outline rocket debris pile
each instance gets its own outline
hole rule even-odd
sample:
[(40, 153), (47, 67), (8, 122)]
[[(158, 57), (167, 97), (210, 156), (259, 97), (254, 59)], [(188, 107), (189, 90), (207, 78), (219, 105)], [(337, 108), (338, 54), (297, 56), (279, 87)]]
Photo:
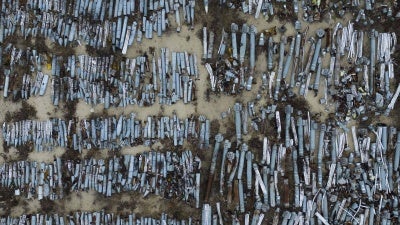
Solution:
[[(212, 59), (212, 46), (209, 42), (213, 39), (213, 32), (204, 28), (203, 40), (205, 64), (210, 83), (211, 92), (220, 92), (230, 95), (240, 94), (243, 89), (251, 91), (255, 77), (261, 77), (260, 89), (256, 99), (260, 99), (262, 94), (278, 102), (284, 102), (297, 95), (306, 97), (311, 90), (318, 97), (322, 105), (327, 107), (334, 106), (338, 119), (343, 121), (365, 116), (366, 112), (371, 112), (388, 115), (394, 107), (400, 92), (400, 86), (393, 87), (394, 77), (394, 62), (392, 56), (397, 45), (397, 38), (395, 33), (379, 33), (373, 30), (368, 33), (364, 31), (355, 29), (350, 21), (346, 27), (339, 22), (333, 29), (318, 29), (307, 42), (308, 28), (301, 32), (301, 26), (293, 36), (282, 34), (278, 43), (274, 42), (274, 35), (276, 35), (276, 28), (266, 30), (258, 35), (256, 27), (243, 24), (240, 31), (237, 24), (232, 23), (230, 35), (222, 29), (222, 37), (218, 51), (218, 60)], [(257, 54), (255, 46), (255, 35), (259, 38), (258, 45), (266, 49), (267, 71), (262, 74), (255, 74), (254, 69), (255, 65), (254, 58)], [(239, 49), (237, 37), (238, 32), (241, 32)], [(374, 72), (377, 65), (380, 71)], [(246, 43), (250, 38), (250, 46)], [(369, 55), (364, 54), (368, 49)], [(246, 56), (247, 50), (251, 55)], [(274, 56), (279, 53), (278, 59)]]
[[(332, 224), (336, 221), (344, 224), (348, 222), (358, 221), (362, 224), (382, 224), (389, 220), (400, 222), (398, 206), (399, 179), (400, 151), (400, 136), (397, 128), (379, 124), (375, 126), (363, 127), (349, 127), (339, 121), (318, 122), (308, 113), (294, 112), (291, 106), (287, 105), (284, 111), (274, 110), (269, 107), (260, 107), (261, 112), (269, 108), (268, 120), (277, 120), (274, 127), (276, 136), (270, 133), (263, 138), (261, 149), (251, 148), (255, 143), (239, 142), (239, 146), (233, 146), (229, 140), (225, 140), (221, 134), (217, 135), (212, 161), (221, 162), (221, 165), (211, 165), (210, 174), (218, 174), (219, 182), (209, 182), (206, 194), (207, 198), (213, 198), (213, 195), (222, 195), (227, 201), (228, 207), (233, 206), (241, 213), (232, 220), (248, 221), (250, 217), (249, 210), (253, 210), (253, 221), (262, 223), (265, 214), (271, 210), (276, 210), (274, 222), (280, 221), (285, 224), (297, 221), (301, 224), (315, 224), (320, 222), (324, 224)], [(213, 212), (210, 205), (206, 204), (203, 207), (203, 225), (209, 220), (225, 221)], [(242, 112), (248, 108), (242, 108), (238, 102), (235, 106), (235, 119), (237, 110), (241, 117), (236, 122), (236, 133), (244, 132), (247, 128), (242, 126), (243, 117), (248, 115)], [(216, 206), (218, 212), (220, 207), (218, 202)], [(211, 191), (214, 184), (216, 192)], [(283, 123), (279, 120), (285, 118)]]
[[(256, 43), (256, 38), (257, 30), (255, 26), (248, 26), (247, 24), (243, 24), (241, 32), (239, 49), (237, 42), (237, 32), (239, 32), (239, 26), (233, 23), (231, 26), (231, 32), (230, 34), (232, 46), (228, 46), (228, 33), (222, 30), (222, 38), (217, 53), (219, 60), (215, 63), (206, 63), (205, 66), (209, 76), (212, 92), (223, 92), (229, 94), (236, 94), (246, 87), (246, 90), (250, 91), (252, 86), (255, 65)], [(211, 59), (213, 51), (213, 44), (210, 43), (207, 49), (207, 30), (205, 27), (203, 41), (205, 59)], [(249, 67), (245, 66), (246, 51), (250, 53), (249, 60)], [(210, 39), (214, 36), (212, 32), (210, 32)], [(249, 38), (249, 47), (248, 49), (247, 42)], [(224, 58), (227, 54), (228, 58)]]

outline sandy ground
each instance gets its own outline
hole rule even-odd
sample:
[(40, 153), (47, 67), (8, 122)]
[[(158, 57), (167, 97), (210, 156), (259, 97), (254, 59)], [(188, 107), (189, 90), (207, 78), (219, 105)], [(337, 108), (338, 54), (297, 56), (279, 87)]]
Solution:
[[(226, 111), (238, 100), (245, 102), (253, 99), (260, 86), (261, 80), (261, 74), (266, 71), (266, 58), (265, 53), (257, 58), (255, 75), (258, 79), (258, 84), (254, 86), (251, 92), (245, 92), (240, 96), (236, 98), (232, 96), (212, 96), (210, 102), (205, 101), (204, 94), (208, 86), (208, 75), (203, 65), (197, 65), (200, 73), (199, 80), (196, 80), (197, 92), (197, 102), (194, 104), (185, 104), (181, 101), (171, 106), (164, 106), (163, 110), (158, 103), (150, 107), (140, 108), (137, 106), (131, 106), (124, 108), (113, 108), (107, 111), (109, 115), (113, 115), (128, 114), (134, 111), (140, 119), (144, 119), (149, 115), (156, 115), (161, 112), (165, 115), (171, 115), (175, 113), (182, 118), (195, 113), (205, 115), (210, 119), (220, 119), (222, 112)], [(85, 192), (73, 193), (67, 198), (56, 203), (60, 212), (70, 212), (79, 210), (84, 211), (100, 210), (106, 208), (116, 212), (122, 211), (116, 207), (125, 201), (131, 202), (131, 206), (124, 209), (124, 211), (132, 211), (145, 214), (159, 213), (168, 207), (160, 203), (161, 199), (157, 195), (145, 200), (141, 197), (134, 198), (130, 195), (126, 194), (108, 199), (101, 197), (93, 191)], [(151, 40), (144, 40), (142, 44), (133, 46), (128, 50), (127, 57), (135, 57), (141, 52), (148, 51), (149, 47), (156, 47), (158, 54), (161, 47), (168, 47), (170, 51), (185, 51), (196, 54), (199, 63), (203, 51), (201, 41), (196, 34), (202, 27), (199, 22), (193, 30), (189, 30), (187, 26), (183, 26), (181, 33), (176, 33), (172, 23), (171, 31), (161, 37), (156, 36)], [(29, 104), (36, 106), (37, 110), (37, 119), (44, 120), (53, 117), (61, 117), (63, 113), (61, 108), (57, 108), (52, 105), (50, 99), (50, 94), (51, 82), (49, 82), (45, 97), (33, 97), (28, 100)], [(37, 212), (40, 205), (39, 201), (35, 200), (20, 201), (20, 204), (12, 209), (12, 215), (17, 216), (23, 213), (28, 213)], [(56, 157), (60, 156), (66, 151), (60, 148), (56, 148), (53, 152), (34, 152), (28, 155), (30, 160), (50, 162)], [(84, 118), (89, 116), (93, 113), (99, 113), (103, 111), (103, 105), (98, 105), (93, 108), (81, 100), (77, 106), (76, 116), (79, 118)], [(323, 112), (323, 118), (327, 116), (326, 107), (319, 104), (319, 100), (322, 96), (322, 91), (315, 97), (310, 91), (307, 99), (313, 112)], [(247, 23), (256, 25), (258, 31), (282, 25), (277, 19), (268, 23), (261, 19), (256, 20), (251, 16), (246, 16)], [(318, 28), (333, 27), (336, 23), (324, 21), (320, 23), (314, 23), (309, 26), (308, 36), (315, 36), (315, 32)], [(0, 107), (8, 111), (13, 112), (17, 110), (21, 107), (20, 103), (15, 104), (0, 97)], [(121, 154), (135, 154), (139, 152), (151, 150), (149, 147), (141, 146), (130, 148), (124, 148)], [(286, 36), (290, 36), (295, 34), (293, 25), (287, 24), (287, 29)], [(12, 148), (6, 155), (8, 160), (12, 160), (17, 150)], [(81, 46), (76, 49), (76, 54), (86, 54), (85, 47)], [(100, 157), (107, 157), (107, 151), (101, 151)], [(214, 50), (218, 48), (219, 40), (215, 40)], [(0, 114), (0, 121), (4, 121), (4, 112)], [(273, 38), (277, 42), (280, 38), (279, 34)], [(325, 57), (324, 64), (326, 66), (328, 57)], [(44, 74), (50, 74), (50, 71), (44, 70)], [(2, 146), (3, 139), (0, 137), (0, 146)], [(0, 163), (4, 162), (4, 158), (0, 158)], [(4, 154), (3, 150), (0, 147), (0, 153)], [(305, 49), (309, 49), (309, 44), (307, 44)], [(188, 36), (190, 36), (190, 40), (186, 41)], [(83, 155), (88, 153), (84, 150)], [(220, 29), (214, 32), (221, 32)], [(323, 83), (321, 88), (325, 88)], [(111, 207), (111, 203), (116, 204)], [(161, 145), (157, 143), (156, 147)]]

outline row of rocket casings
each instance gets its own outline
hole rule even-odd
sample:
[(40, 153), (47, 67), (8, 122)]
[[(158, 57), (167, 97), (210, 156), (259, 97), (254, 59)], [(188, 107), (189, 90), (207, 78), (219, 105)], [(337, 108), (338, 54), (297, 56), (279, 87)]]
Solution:
[[(287, 87), (291, 88), (299, 86), (299, 95), (307, 96), (307, 90), (320, 90), (321, 79), (325, 79), (326, 85), (341, 89), (347, 87), (341, 83), (358, 81), (351, 74), (341, 70), (341, 58), (347, 56), (348, 60), (356, 65), (355, 72), (361, 75), (363, 83), (362, 92), (372, 95), (376, 93), (381, 93), (388, 103), (393, 96), (390, 84), (394, 77), (394, 65), (390, 55), (394, 52), (397, 41), (395, 33), (379, 33), (372, 29), (369, 35), (369, 42), (364, 41), (364, 31), (354, 30), (352, 22), (345, 26), (338, 23), (332, 31), (327, 33), (322, 29), (316, 30), (317, 40), (312, 37), (309, 49), (308, 60), (303, 50), (307, 32), (300, 33), (301, 26), (296, 27), (299, 32), (290, 39), (290, 48), (286, 50), (287, 39), (283, 34), (279, 44), (275, 44), (272, 36), (266, 37), (264, 32), (260, 32), (258, 46), (267, 45), (267, 63), (268, 75), (263, 83), (264, 88), (269, 87), (271, 99), (278, 100), (282, 89), (286, 87), (281, 87), (281, 81), (287, 79)], [(223, 59), (215, 64), (205, 64), (210, 77), (211, 89), (218, 92), (237, 93), (237, 88), (246, 89), (250, 91), (253, 83), (256, 51), (256, 42), (257, 30), (254, 25), (243, 24), (240, 39), (240, 48), (238, 48), (237, 35), (239, 28), (237, 24), (231, 24), (231, 46), (229, 46), (229, 33), (222, 31), (222, 36), (218, 50), (218, 56)], [(214, 38), (213, 30), (207, 34), (207, 28), (203, 28), (203, 36), (204, 58), (212, 57)], [(249, 67), (244, 64), (246, 56), (248, 37), (250, 33), (250, 46)], [(323, 68), (322, 63), (327, 52), (331, 52), (329, 68)], [(369, 43), (370, 57), (363, 56), (364, 43)], [(279, 61), (276, 74), (274, 63), (274, 55), (279, 51)], [(379, 74), (375, 74), (376, 63), (379, 63)], [(232, 51), (226, 54), (228, 46)], [(223, 88), (227, 85), (231, 88)], [(322, 46), (323, 40), (326, 45)], [(314, 80), (314, 84), (310, 83)]]
[[(287, 3), (285, 4), (276, 4), (271, 0), (261, 0), (239, 1), (219, 0), (219, 5), (227, 5), (228, 7), (233, 9), (238, 8), (245, 14), (253, 15), (257, 20), (261, 13), (267, 21), (270, 16), (274, 16), (276, 10), (283, 12), (284, 14), (293, 13), (293, 16), (300, 17), (299, 10), (301, 7), (303, 10), (302, 16), (304, 21), (311, 23), (315, 21), (320, 21), (323, 16), (321, 13), (325, 13), (321, 7), (321, 0), (313, 1), (303, 1), (295, 0), (291, 1), (281, 0), (277, 0), (278, 3)], [(335, 10), (341, 18), (343, 17), (348, 9), (353, 7), (358, 9), (358, 13), (356, 17), (356, 21), (368, 22), (373, 25), (374, 21), (371, 19), (366, 17), (365, 11), (370, 12), (374, 10), (381, 10), (383, 15), (381, 16), (387, 16), (387, 19), (399, 18), (400, 12), (393, 12), (393, 6), (376, 4), (375, 0), (367, 0), (362, 5), (363, 1), (357, 0), (353, 0), (344, 5), (342, 1), (335, 2), (330, 5), (330, 8)], [(207, 12), (208, 6), (208, 0), (204, 0), (205, 7)], [(289, 4), (292, 4), (292, 11), (287, 9)], [(362, 24), (366, 25), (369, 23), (364, 23)]]
[(132, 113), (128, 116), (122, 115), (118, 117), (99, 117), (92, 119), (72, 120), (66, 121), (62, 119), (52, 119), (44, 121), (29, 120), (7, 123), (3, 123), (3, 133), (4, 143), (8, 146), (16, 147), (30, 145), (37, 151), (50, 151), (57, 147), (67, 147), (73, 150), (81, 152), (84, 149), (101, 149), (118, 150), (124, 147), (135, 146), (142, 144), (147, 145), (162, 140), (170, 139), (174, 146), (182, 146), (185, 140), (192, 139), (196, 140), (200, 148), (207, 148), (209, 145), (210, 125), (210, 121), (203, 116), (195, 117), (194, 116), (183, 119), (179, 119), (176, 114), (171, 117), (161, 116), (163, 117), (148, 116), (147, 119), (142, 121), (136, 118), (136, 114)]
[(200, 222), (195, 220), (190, 217), (186, 219), (177, 218), (165, 212), (162, 213), (159, 218), (139, 216), (134, 213), (127, 214), (127, 215), (108, 213), (103, 211), (89, 212), (83, 212), (74, 212), (67, 215), (63, 215), (58, 213), (52, 214), (34, 214), (28, 215), (24, 214), (19, 217), (15, 217), (7, 216), (0, 218), (0, 225), (11, 225), (15, 224), (24, 225), (53, 225), (51, 224), (60, 225), (77, 225), (81, 224), (108, 225), (152, 225), (156, 224), (171, 225), (189, 225), (200, 224)]
[[(40, 224), (57, 224), (62, 225), (66, 224), (70, 225), (81, 224), (115, 224), (120, 225), (124, 224), (128, 225), (145, 224), (166, 224), (170, 225), (213, 224), (224, 224), (225, 221), (220, 211), (220, 204), (217, 203), (216, 209), (212, 209), (210, 205), (205, 204), (202, 213), (202, 222), (194, 220), (190, 217), (186, 220), (176, 219), (169, 217), (166, 213), (162, 213), (160, 219), (145, 217), (138, 217), (134, 214), (122, 215), (110, 213), (105, 213), (104, 211), (94, 212), (76, 212), (68, 215), (52, 214), (41, 214), (23, 215), (19, 217), (12, 217), (8, 216), (0, 219), (0, 225), (23, 224), (29, 224), (33, 225)], [(349, 218), (345, 222), (360, 224), (366, 224), (370, 225), (377, 224), (391, 224), (396, 222), (396, 219), (389, 218), (388, 210), (384, 210), (383, 215), (376, 216), (375, 210), (373, 206), (368, 206), (365, 213), (361, 213), (359, 217), (353, 217), (347, 209), (343, 208), (340, 212), (340, 216)], [(280, 215), (280, 210), (276, 210), (270, 223), (274, 225), (283, 224), (304, 224), (305, 220), (305, 215), (301, 212), (293, 212), (285, 211)], [(244, 218), (240, 218), (236, 215), (232, 215), (232, 224), (243, 224), (260, 225), (267, 220), (265, 214), (255, 211), (252, 213), (246, 213)], [(315, 215), (319, 221), (311, 220), (311, 224), (319, 223), (330, 224), (324, 219), (320, 213), (316, 212)], [(357, 210), (357, 204), (350, 208), (351, 211)], [(216, 214), (213, 210), (217, 210)]]
[(164, 153), (154, 151), (142, 153), (136, 156), (132, 155), (124, 155), (120, 157), (109, 158), (105, 160), (92, 158), (79, 161), (67, 160), (56, 158), (53, 163), (34, 162), (24, 161), (5, 163), (0, 166), (0, 183), (2, 187), (10, 188), (15, 191), (15, 195), (22, 195), (28, 199), (35, 198), (39, 200), (46, 198), (53, 200), (62, 199), (64, 195), (64, 190), (73, 191), (84, 191), (93, 190), (107, 197), (111, 197), (113, 194), (132, 191), (137, 191), (146, 196), (152, 193), (167, 198), (177, 198), (184, 201), (193, 202), (196, 207), (199, 208), (200, 197), (200, 172), (201, 160), (197, 156), (193, 156), (191, 151), (187, 150), (180, 153), (168, 151)]
[[(158, 95), (160, 104), (173, 104), (182, 99), (185, 104), (191, 102), (195, 99), (195, 80), (199, 75), (196, 56), (187, 52), (171, 52), (166, 48), (161, 48), (159, 56), (155, 56), (150, 60), (148, 56), (144, 55), (134, 58), (116, 62), (113, 56), (107, 57), (93, 57), (86, 55), (70, 56), (66, 59), (60, 56), (52, 56), (51, 65), (52, 80), (48, 75), (42, 73), (40, 64), (44, 62), (43, 55), (37, 54), (37, 50), (22, 50), (8, 45), (4, 50), (5, 54), (9, 52), (12, 59), (10, 63), (11, 70), (16, 65), (27, 59), (33, 71), (37, 71), (34, 78), (28, 74), (23, 75), (21, 90), (11, 90), (10, 83), (15, 77), (11, 76), (9, 68), (5, 70), (4, 89), (3, 97), (8, 97), (10, 91), (15, 92), (24, 99), (28, 99), (32, 95), (44, 95), (50, 79), (51, 80), (51, 98), (54, 105), (59, 105), (60, 101), (73, 101), (77, 99), (83, 99), (86, 103), (94, 105), (102, 103), (107, 110), (110, 106), (121, 107), (136, 104), (141, 106), (154, 104)], [(66, 76), (61, 76), (65, 72)]]
[[(7, 4), (4, 0), (2, 4), (2, 14), (0, 20), (2, 24), (0, 27), (0, 44), (8, 37), (17, 34), (16, 31), (20, 30), (20, 34), (26, 38), (30, 36), (34, 37), (41, 36), (45, 37), (62, 46), (66, 46), (74, 42), (79, 42), (83, 40), (90, 46), (100, 49), (105, 48), (108, 43), (108, 39), (111, 39), (111, 43), (114, 50), (119, 49), (123, 54), (127, 54), (127, 48), (136, 42), (141, 43), (143, 36), (148, 39), (152, 39), (155, 31), (159, 37), (166, 31), (169, 25), (168, 14), (175, 14), (175, 21), (177, 25), (177, 31), (181, 31), (181, 14), (183, 13), (184, 21), (192, 26), (194, 25), (194, 12), (195, 0), (183, 1), (163, 0), (159, 1), (153, 0), (140, 0), (138, 3), (133, 0), (94, 1), (84, 0), (76, 0), (71, 4), (67, 4), (67, 1), (42, 1), (32, 0), (23, 5), (18, 4), (19, 1), (12, 1)], [(135, 20), (129, 19), (135, 14)], [(136, 16), (141, 14), (141, 18)]]

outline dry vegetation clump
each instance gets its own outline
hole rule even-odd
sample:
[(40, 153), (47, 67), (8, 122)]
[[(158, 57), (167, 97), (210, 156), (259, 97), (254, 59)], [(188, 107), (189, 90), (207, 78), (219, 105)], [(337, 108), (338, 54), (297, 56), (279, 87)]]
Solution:
[(270, 121), (267, 117), (265, 120), (261, 121), (260, 128), (260, 133), (265, 136), (267, 136), (269, 140), (273, 142), (276, 141), (277, 136), (276, 121), (274, 116)]
[(163, 147), (158, 150), (163, 153), (164, 153), (168, 151), (172, 151), (176, 148), (173, 143), (173, 139), (166, 138), (164, 139), (159, 139), (160, 144), (163, 146)]
[(219, 133), (220, 129), (220, 123), (218, 119), (215, 119), (211, 121), (210, 124), (210, 135), (211, 139), (213, 137), (215, 137), (215, 135)]
[(263, 148), (263, 139), (256, 135), (252, 135), (248, 142), (249, 149), (254, 153), (254, 157), (255, 159), (260, 158), (259, 154)]
[(18, 201), (15, 196), (14, 194), (14, 190), (10, 188), (4, 187), (0, 187), (0, 215), (9, 215), (11, 214), (11, 210), (14, 206), (18, 205)]
[[(226, 30), (230, 30), (230, 27), (232, 23), (236, 23), (239, 25), (246, 23), (246, 21), (239, 10), (229, 9), (228, 7), (219, 5), (218, 1), (209, 1), (209, 11), (207, 16), (201, 17), (196, 17), (198, 18), (202, 18), (204, 23), (209, 27), (214, 30), (217, 30), (216, 35), (216, 39), (214, 40), (219, 40), (220, 36), (220, 33), (217, 33), (223, 28)], [(195, 13), (205, 14), (203, 2), (200, 2), (200, 7), (196, 8), (201, 12), (197, 12)]]
[(18, 111), (14, 112), (7, 111), (5, 115), (5, 122), (10, 123), (10, 122), (14, 122), (31, 119), (32, 120), (37, 118), (37, 112), (36, 108), (25, 101), (22, 101), (22, 105), (20, 109)]
[[(358, 117), (359, 121), (358, 122), (358, 127), (367, 127), (371, 124), (375, 122), (376, 118), (375, 116), (375, 112), (371, 111), (365, 111), (367, 112), (360, 117)], [(399, 122), (398, 124), (400, 125), (400, 118), (399, 120), (397, 116), (393, 116), (395, 117), (391, 117), (394, 123)], [(394, 111), (398, 111), (400, 114), (400, 111), (396, 110), (396, 107), (391, 113), (391, 115), (399, 115), (394, 113), (396, 112)], [(362, 117), (367, 117), (368, 119), (364, 121), (363, 122)]]
[(42, 198), (44, 199), (40, 200), (40, 205), (41, 207), (40, 211), (45, 214), (56, 213), (57, 213), (57, 206), (55, 202), (54, 201), (47, 198)]
[(105, 109), (104, 109), (100, 112), (91, 113), (88, 117), (87, 120), (89, 120), (89, 121), (93, 119), (103, 118), (107, 118), (111, 115), (109, 115), (107, 110)]
[(111, 43), (108, 43), (105, 48), (96, 48), (88, 45), (86, 46), (86, 50), (88, 54), (89, 55), (93, 57), (107, 57), (111, 55), (117, 55), (119, 54), (115, 54), (119, 51), (115, 52), (113, 51)]
[[(301, 112), (305, 113), (309, 111), (310, 111), (310, 106), (308, 102), (304, 97), (296, 96), (297, 97), (289, 98), (288, 98), (284, 105), (284, 106), (289, 105), (291, 105), (293, 108), (293, 112), (301, 111)], [(283, 111), (284, 111), (284, 107), (283, 106)], [(278, 106), (279, 108), (279, 103)]]
[[(400, 100), (399, 98), (395, 105), (393, 110), (390, 112), (389, 117), (390, 118), (392, 122), (395, 127), (400, 128)], [(373, 118), (372, 116), (371, 118)]]
[[(275, 2), (274, 4), (274, 8), (278, 10), (277, 11), (276, 14), (280, 22), (293, 22), (297, 20), (297, 16), (294, 12), (294, 9), (293, 4), (289, 4), (285, 3)], [(269, 19), (269, 21), (272, 21), (274, 17), (272, 15)]]
[(200, 216), (199, 210), (198, 210), (193, 207), (187, 207), (187, 204), (181, 201), (175, 199), (171, 199), (167, 204), (168, 210), (166, 211), (173, 216), (175, 218), (179, 220), (186, 220), (190, 217), (192, 217), (192, 219), (196, 221), (200, 220), (199, 214)]
[[(188, 136), (187, 140), (185, 141), (183, 147), (182, 145), (181, 149), (186, 150), (190, 150), (195, 154), (197, 154), (197, 152), (205, 151), (205, 149), (200, 149), (199, 146), (199, 142), (200, 142), (198, 138), (193, 136)], [(165, 151), (165, 150), (166, 149), (162, 150)]]
[(68, 57), (72, 55), (75, 55), (75, 49), (73, 47), (69, 46), (64, 46), (60, 45), (55, 42), (52, 44), (50, 52), (58, 56), (61, 56)]
[(78, 100), (73, 100), (75, 101), (69, 101), (65, 102), (63, 106), (64, 110), (64, 119), (68, 121), (69, 120), (73, 120), (71, 119), (75, 118), (76, 110), (78, 102)]
[[(63, 173), (62, 179), (63, 191), (65, 196), (68, 197), (70, 193), (72, 185), (71, 178), (72, 175), (69, 171), (66, 164), (65, 163), (62, 167), (62, 175)], [(80, 161), (82, 156), (81, 155), (79, 152), (72, 149), (66, 149), (66, 150), (62, 156), (60, 157), (63, 162), (66, 162), (70, 160), (73, 161)]]
[(134, 202), (128, 201), (122, 201), (120, 203), (119, 201), (119, 205), (116, 208), (118, 212), (129, 212), (131, 208), (132, 208), (136, 207), (136, 202), (132, 201)]
[(88, 151), (84, 158), (87, 159), (96, 158), (100, 158), (101, 156), (101, 152), (100, 152), (101, 150), (97, 148), (94, 148), (92, 145), (92, 149), (88, 150)]
[[(4, 38), (3, 43), (9, 44), (10, 42), (12, 45), (16, 45), (18, 41), (19, 38), (16, 38), (14, 34), (13, 36), (8, 36)], [(5, 44), (4, 46), (6, 46)]]
[(108, 158), (112, 158), (116, 157), (117, 158), (121, 158), (122, 156), (121, 151), (117, 150), (110, 150), (106, 152), (108, 153), (107, 154)]
[(18, 160), (21, 161), (25, 161), (27, 160), (30, 153), (33, 152), (34, 148), (33, 150), (33, 143), (26, 143), (28, 144), (18, 146), (16, 147), (18, 152)]
[(224, 138), (228, 140), (232, 140), (235, 136), (236, 138), (236, 128), (234, 120), (233, 116), (232, 118), (231, 116), (228, 120), (224, 121), (223, 128), (224, 126), (226, 130), (223, 136), (224, 136)]
[[(2, 143), (3, 148), (3, 152), (5, 153), (9, 153), (10, 146), (7, 145), (6, 142), (3, 141), (3, 145)], [(5, 159), (3, 160), (7, 160), (8, 159), (7, 155), (3, 154), (1, 156)]]
[(45, 38), (40, 36), (38, 36), (37, 38), (36, 36), (34, 43), (32, 47), (37, 50), (38, 53), (41, 54), (46, 54), (46, 55), (50, 53), (51, 52), (49, 48), (46, 44), (45, 42)]
[(79, 160), (81, 159), (81, 155), (78, 151), (71, 149), (66, 149), (66, 150), (62, 156), (61, 154), (61, 158), (63, 161), (72, 160), (72, 161)]
[(64, 199), (66, 199), (70, 198), (71, 189), (72, 185), (71, 179), (71, 175), (67, 176), (63, 176), (62, 178), (63, 190), (62, 188), (63, 192), (64, 197), (65, 195)]
[(206, 102), (210, 102), (211, 98), (211, 94), (212, 92), (211, 88), (207, 88), (205, 91), (204, 95), (203, 95), (205, 99)]

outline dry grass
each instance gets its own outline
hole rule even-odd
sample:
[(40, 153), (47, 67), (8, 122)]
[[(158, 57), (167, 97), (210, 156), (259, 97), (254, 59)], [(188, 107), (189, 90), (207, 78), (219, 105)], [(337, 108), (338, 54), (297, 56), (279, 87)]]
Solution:
[(4, 187), (0, 187), (0, 215), (9, 215), (11, 212), (12, 207), (16, 206), (19, 203), (14, 194), (14, 190), (9, 188)]

